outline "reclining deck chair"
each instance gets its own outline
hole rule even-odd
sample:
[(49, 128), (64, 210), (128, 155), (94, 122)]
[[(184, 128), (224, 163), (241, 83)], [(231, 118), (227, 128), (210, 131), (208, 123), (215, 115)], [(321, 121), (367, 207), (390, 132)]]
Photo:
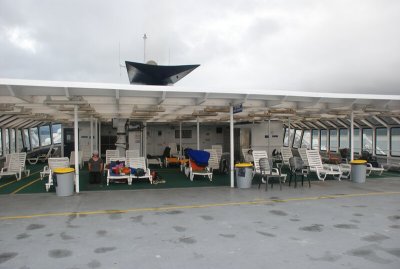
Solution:
[(26, 164), (25, 166), (26, 158), (26, 152), (22, 152), (24, 153), (12, 153), (7, 156), (6, 157), (7, 161), (6, 162), (7, 166), (2, 168), (0, 172), (0, 178), (3, 176), (14, 175), (18, 181), (19, 180), (20, 180), (22, 176), (22, 172), (24, 172), (26, 176), (30, 176), (30, 170), (26, 169)]
[(243, 158), (244, 162), (250, 163), (254, 161), (252, 154), (249, 152), (252, 152), (252, 150), (248, 148), (243, 148), (242, 151)]
[(223, 152), (222, 145), (212, 145), (212, 147), (211, 148), (215, 150), (216, 150), (218, 160), (220, 160)]
[(139, 168), (144, 170), (144, 175), (130, 174), (130, 178), (128, 180), (128, 184), (131, 185), (133, 179), (146, 178), (148, 178), (150, 182), (150, 184), (153, 184), (153, 180), (150, 169), (147, 167), (146, 163), (146, 159), (143, 157), (138, 157), (134, 158), (129, 158), (127, 161), (127, 167), (132, 168), (138, 169)]
[(205, 149), (203, 150), (210, 153), (210, 157), (208, 161), (208, 166), (211, 170), (213, 172), (215, 170), (219, 170), (219, 161), (217, 155), (216, 150), (212, 149)]
[(129, 185), (130, 185), (131, 181), (130, 176), (130, 171), (126, 173), (118, 171), (117, 173), (114, 171), (113, 170), (114, 166), (113, 165), (115, 162), (117, 166), (118, 165), (123, 164), (120, 166), (125, 167), (130, 167), (128, 166), (127, 165), (127, 161), (125, 157), (110, 157), (109, 160), (109, 164), (107, 171), (107, 186), (109, 186), (110, 181), (115, 180), (117, 180), (126, 179)]
[(282, 163), (282, 167), (285, 166), (290, 167), (289, 159), (292, 157), (293, 157), (293, 155), (292, 151), (290, 147), (282, 147), (281, 149)]
[(104, 174), (105, 172), (109, 167), (111, 161), (109, 160), (112, 158), (119, 158), (119, 150), (106, 150), (106, 160), (104, 164)]
[(45, 184), (46, 191), (49, 191), (50, 188), (53, 184), (53, 173), (52, 171), (56, 168), (64, 168), (69, 167), (70, 162), (68, 157), (63, 157), (59, 158), (49, 158), (48, 161), (48, 166), (45, 166), (44, 169), (40, 174), (41, 180), (42, 178), (43, 180), (44, 176), (48, 175), (48, 182), (46, 183)]
[(140, 151), (138, 150), (126, 150), (126, 157), (125, 155), (126, 159), (141, 157), (140, 156)]
[(206, 151), (198, 150), (192, 150), (192, 149), (187, 151), (187, 155), (188, 154), (190, 159), (189, 162), (189, 177), (192, 182), (193, 180), (195, 175), (200, 175), (204, 177), (208, 177), (211, 182), (212, 180), (213, 174), (211, 170), (208, 165), (208, 162), (210, 158), (210, 153)]
[[(80, 169), (82, 169), (84, 165), (83, 158), (83, 153), (82, 151), (78, 151), (78, 161)], [(75, 151), (71, 151), (70, 158), (70, 166), (74, 166), (75, 164)]]
[[(53, 150), (53, 146), (52, 144), (49, 148), (48, 152), (45, 154), (40, 154), (34, 157), (31, 157), (26, 160), (30, 163), (28, 164), (36, 164), (38, 161), (45, 162), (52, 156)], [(55, 150), (56, 152), (58, 149), (58, 147), (56, 147)]]
[(316, 173), (319, 180), (324, 181), (325, 179), (328, 175), (332, 175), (335, 179), (341, 180), (342, 174), (338, 165), (331, 165), (323, 164), (322, 161), (321, 157), (318, 150), (306, 150), (307, 158), (309, 166), (310, 172), (314, 172)]

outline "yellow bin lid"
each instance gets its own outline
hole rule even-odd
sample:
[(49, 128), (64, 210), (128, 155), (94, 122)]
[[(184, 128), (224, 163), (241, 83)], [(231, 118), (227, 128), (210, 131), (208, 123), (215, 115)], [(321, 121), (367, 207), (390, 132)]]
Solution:
[(74, 172), (76, 170), (73, 168), (56, 168), (52, 171), (55, 173), (61, 174)]
[(253, 167), (253, 164), (251, 163), (239, 163), (235, 164), (235, 167), (238, 168), (249, 167)]
[(368, 162), (365, 160), (354, 160), (349, 163), (351, 164), (357, 164), (355, 165), (359, 164), (358, 165), (362, 164), (366, 164)]

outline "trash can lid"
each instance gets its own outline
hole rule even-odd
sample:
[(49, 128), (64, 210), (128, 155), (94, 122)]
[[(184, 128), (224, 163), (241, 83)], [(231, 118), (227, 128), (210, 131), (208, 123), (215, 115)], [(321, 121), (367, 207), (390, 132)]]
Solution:
[(349, 163), (351, 164), (365, 164), (368, 162), (365, 160), (354, 160)]
[(66, 167), (68, 168), (57, 168), (53, 169), (54, 174), (55, 173), (61, 174), (73, 172), (76, 170), (74, 168), (70, 168)]
[(239, 163), (235, 164), (235, 167), (239, 168), (248, 167), (253, 167), (253, 164), (251, 163)]

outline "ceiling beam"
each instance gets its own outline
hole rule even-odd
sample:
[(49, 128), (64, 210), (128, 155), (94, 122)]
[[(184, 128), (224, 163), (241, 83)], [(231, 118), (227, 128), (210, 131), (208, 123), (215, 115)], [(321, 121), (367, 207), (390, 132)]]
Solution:
[(391, 117), (392, 121), (393, 120), (398, 124), (400, 124), (400, 120), (396, 117)]
[(372, 116), (372, 117), (381, 124), (387, 128), (388, 128), (388, 124), (384, 121), (375, 115)]

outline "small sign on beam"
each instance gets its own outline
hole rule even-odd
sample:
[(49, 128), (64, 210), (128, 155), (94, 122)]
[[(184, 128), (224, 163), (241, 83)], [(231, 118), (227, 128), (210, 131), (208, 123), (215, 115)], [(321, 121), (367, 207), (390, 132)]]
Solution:
[(240, 104), (233, 105), (233, 114), (239, 113), (243, 111), (243, 107), (241, 102)]

